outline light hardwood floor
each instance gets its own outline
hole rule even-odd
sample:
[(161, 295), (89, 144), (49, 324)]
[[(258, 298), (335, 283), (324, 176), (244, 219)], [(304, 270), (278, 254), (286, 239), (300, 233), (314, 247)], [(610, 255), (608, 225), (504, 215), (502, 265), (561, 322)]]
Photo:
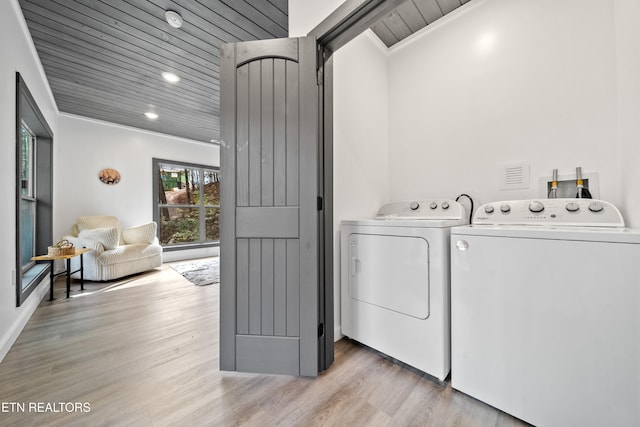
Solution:
[[(434, 379), (405, 368), (354, 342), (344, 339), (336, 344), (334, 365), (316, 379), (220, 372), (218, 368), (218, 285), (196, 287), (166, 265), (156, 270), (120, 282), (105, 284), (89, 283), (83, 293), (77, 292), (78, 284), (73, 285), (72, 299), (64, 299), (64, 279), (56, 283), (56, 300), (42, 302), (0, 367), (0, 426), (11, 426), (287, 426), (523, 426), (527, 424), (452, 389), (449, 383), (440, 384)], [(63, 412), (58, 402), (87, 403), (91, 412)], [(30, 412), (30, 406), (39, 403), (53, 406), (36, 408), (47, 412)]]

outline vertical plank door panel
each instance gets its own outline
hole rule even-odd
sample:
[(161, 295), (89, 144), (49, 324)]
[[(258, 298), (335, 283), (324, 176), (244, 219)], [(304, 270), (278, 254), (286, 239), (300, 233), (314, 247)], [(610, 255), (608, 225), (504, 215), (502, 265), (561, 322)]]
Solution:
[(261, 152), (262, 148), (261, 127), (261, 118), (262, 114), (261, 107), (261, 61), (255, 61), (249, 63), (249, 145), (249, 206), (261, 206)]
[(237, 116), (236, 127), (237, 139), (235, 144), (237, 153), (237, 164), (236, 162), (237, 173), (234, 174), (237, 180), (236, 192), (237, 206), (249, 206), (249, 182), (248, 178), (249, 162), (249, 83), (249, 67), (246, 65), (237, 69)]
[(288, 239), (286, 251), (287, 260), (286, 283), (287, 289), (286, 298), (287, 302), (286, 306), (287, 310), (287, 336), (299, 336), (300, 309), (299, 305), (300, 295), (300, 248), (298, 239)]
[(262, 65), (261, 86), (261, 130), (262, 140), (261, 163), (262, 182), (261, 201), (261, 206), (273, 206), (274, 194), (274, 170), (273, 166), (274, 130), (274, 92), (273, 58), (268, 58), (261, 61)]
[(298, 167), (299, 161), (299, 116), (298, 93), (299, 89), (298, 80), (298, 63), (287, 62), (285, 71), (286, 79), (286, 139), (287, 143), (286, 154), (286, 205), (291, 206), (299, 204), (299, 171)]
[(276, 239), (274, 243), (274, 334), (278, 336), (287, 336), (287, 285), (286, 280), (287, 276), (286, 239)]
[(286, 147), (287, 145), (286, 134), (286, 63), (284, 59), (274, 59), (274, 117), (274, 203), (277, 207), (286, 205)]
[(236, 288), (237, 292), (236, 301), (237, 306), (236, 311), (237, 334), (249, 334), (249, 239), (237, 239), (237, 260), (236, 269), (237, 284)]
[(262, 305), (261, 312), (262, 317), (261, 322), (261, 335), (274, 335), (274, 239), (262, 239), (262, 260), (261, 271), (262, 297), (261, 301)]
[[(222, 101), (226, 129), (221, 146), (222, 194), (226, 203), (222, 204), (221, 245), (221, 276), (230, 281), (221, 283), (221, 369), (312, 376), (318, 374), (319, 270), (320, 261), (318, 251), (320, 235), (317, 199), (320, 188), (318, 131), (318, 88), (316, 76), (316, 44), (314, 38), (301, 38), (237, 43), (225, 46), (222, 51), (224, 78)], [(236, 274), (224, 273), (228, 269)]]
[(261, 301), (262, 297), (261, 280), (261, 240), (253, 238), (249, 240), (249, 258), (248, 262), (249, 268), (249, 334), (256, 335), (260, 335), (261, 331)]

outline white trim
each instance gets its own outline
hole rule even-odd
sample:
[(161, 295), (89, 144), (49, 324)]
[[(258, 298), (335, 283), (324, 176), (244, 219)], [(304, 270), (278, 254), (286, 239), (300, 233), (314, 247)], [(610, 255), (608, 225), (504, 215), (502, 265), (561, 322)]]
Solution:
[(161, 136), (165, 138), (169, 138), (180, 141), (189, 143), (205, 145), (206, 146), (220, 146), (220, 143), (204, 142), (190, 139), (153, 131), (143, 129), (125, 125), (118, 124), (111, 122), (86, 117), (68, 113), (59, 112), (59, 117), (63, 117), (82, 120), (94, 123), (126, 130), (130, 131), (134, 131), (155, 136)]
[(18, 317), (13, 323), (5, 335), (0, 342), (0, 363), (3, 360), (17, 339), (44, 297), (49, 291), (50, 276), (48, 273), (46, 278), (42, 280), (38, 286), (20, 307), (20, 313)]
[(363, 35), (370, 39), (375, 46), (380, 50), (380, 52), (387, 56), (389, 55), (389, 50), (390, 50), (370, 28), (368, 28), (368, 29), (364, 31)]

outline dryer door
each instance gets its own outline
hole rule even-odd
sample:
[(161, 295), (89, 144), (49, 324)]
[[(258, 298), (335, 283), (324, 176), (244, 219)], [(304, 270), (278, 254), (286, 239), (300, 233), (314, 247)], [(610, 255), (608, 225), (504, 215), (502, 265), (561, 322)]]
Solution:
[(349, 296), (353, 299), (420, 319), (429, 318), (429, 244), (424, 238), (412, 236), (397, 236), (353, 233), (349, 237), (349, 277), (348, 284)]

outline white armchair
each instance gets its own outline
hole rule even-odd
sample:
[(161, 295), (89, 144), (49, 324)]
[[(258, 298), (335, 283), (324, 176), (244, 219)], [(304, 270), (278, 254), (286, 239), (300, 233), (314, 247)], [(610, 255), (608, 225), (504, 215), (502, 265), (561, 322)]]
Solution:
[[(157, 224), (153, 222), (123, 230), (117, 217), (111, 216), (80, 216), (72, 227), (70, 235), (63, 237), (79, 248), (86, 247), (94, 250), (84, 254), (84, 279), (94, 281), (107, 281), (142, 272), (161, 266), (162, 262), (162, 248), (159, 244), (156, 235)], [(72, 270), (78, 270), (80, 259), (75, 256), (72, 260)], [(79, 273), (74, 273), (73, 277), (79, 277)]]

